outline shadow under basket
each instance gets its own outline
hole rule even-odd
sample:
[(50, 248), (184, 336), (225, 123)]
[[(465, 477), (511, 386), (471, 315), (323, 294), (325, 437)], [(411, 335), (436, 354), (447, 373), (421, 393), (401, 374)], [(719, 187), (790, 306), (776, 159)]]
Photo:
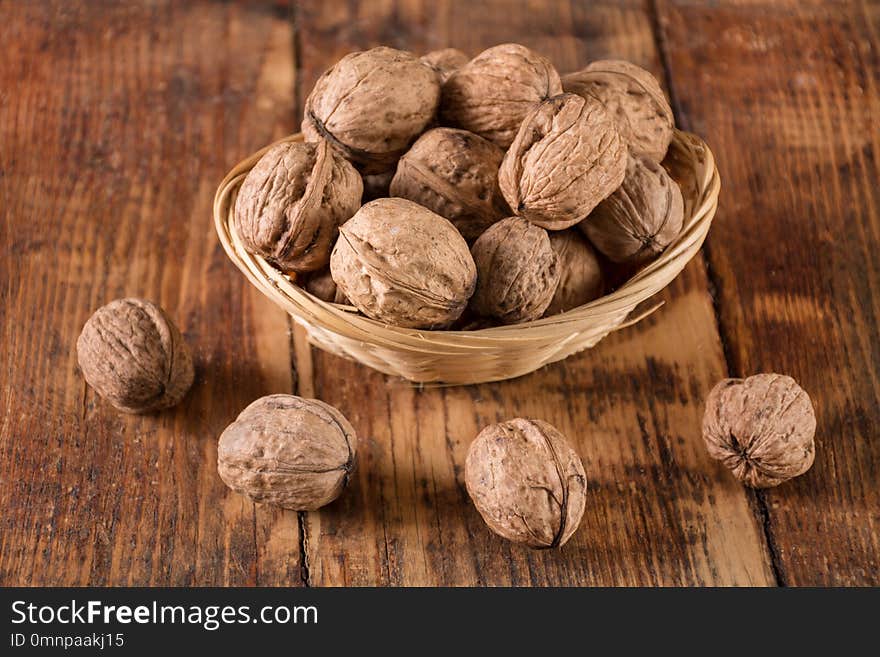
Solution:
[[(289, 277), (258, 256), (247, 253), (234, 228), (233, 213), (236, 196), (244, 178), (270, 145), (237, 164), (223, 180), (214, 198), (213, 212), (217, 232), (227, 254), (253, 285), (282, 308), (307, 331), (310, 341), (324, 350), (414, 382), (456, 385), (503, 380), (521, 376), (592, 346), (612, 331), (636, 323), (661, 305), (657, 304), (642, 313), (633, 311), (670, 283), (701, 248), (717, 208), (720, 180), (711, 151), (702, 140), (692, 134), (677, 130), (663, 164), (681, 187), (684, 199), (685, 221), (681, 233), (658, 258), (641, 269), (614, 292), (568, 312), (530, 322), (468, 331), (419, 330), (396, 327), (359, 315), (354, 308), (321, 301), (296, 285)], [(294, 134), (276, 143), (302, 140), (302, 134)]]

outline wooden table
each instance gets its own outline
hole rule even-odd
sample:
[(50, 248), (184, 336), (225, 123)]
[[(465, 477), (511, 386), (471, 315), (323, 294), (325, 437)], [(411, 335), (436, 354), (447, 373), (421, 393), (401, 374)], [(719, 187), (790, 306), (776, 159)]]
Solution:
[[(0, 318), (0, 585), (880, 585), (880, 171), (880, 6), (875, 2), (766, 1), (486, 2), (448, 0), (255, 2), (0, 2)], [(602, 57), (623, 57), (651, 69), (667, 87), (680, 127), (701, 134), (715, 151), (724, 184), (720, 207), (705, 249), (662, 295), (667, 305), (644, 322), (605, 339), (598, 347), (518, 380), (493, 385), (421, 390), (311, 348), (286, 316), (251, 287), (227, 259), (213, 233), (212, 194), (227, 169), (245, 155), (298, 128), (304, 98), (319, 73), (347, 52), (383, 44), (420, 52), (452, 45), (472, 53), (505, 40), (520, 42), (548, 55), (562, 72)], [(258, 396), (279, 391), (318, 397), (341, 408), (361, 434), (360, 466), (350, 491), (321, 512), (297, 513), (255, 506), (226, 488), (216, 473), (216, 438), (244, 406)], [(588, 472), (589, 498), (582, 526), (564, 549), (538, 552), (519, 549), (489, 533), (463, 491), (462, 465), (469, 442), (488, 422), (521, 415), (546, 419), (571, 436)], [(716, 380), (763, 371), (788, 372), (812, 395), (818, 418), (816, 465), (803, 477), (765, 493), (745, 489), (705, 453), (699, 430), (703, 399)], [(197, 356), (197, 380), (187, 400), (174, 411), (144, 417), (119, 415), (87, 388), (76, 367), (75, 337), (94, 308), (126, 294), (152, 298), (175, 316)]]

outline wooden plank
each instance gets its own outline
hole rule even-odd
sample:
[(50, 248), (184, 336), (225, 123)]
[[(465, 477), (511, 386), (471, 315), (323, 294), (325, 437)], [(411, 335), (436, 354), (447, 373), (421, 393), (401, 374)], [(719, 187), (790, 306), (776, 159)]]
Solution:
[[(0, 585), (151, 585), (298, 584), (301, 579), (297, 514), (259, 508), (227, 490), (216, 474), (216, 439), (223, 427), (252, 399), (266, 393), (292, 390), (286, 315), (251, 289), (226, 258), (213, 233), (211, 206), (215, 187), (231, 164), (291, 128), (294, 78), (291, 29), (286, 9), (252, 3), (242, 7), (212, 2), (95, 6), (87, 2), (4, 3), (0, 33), (5, 53), (0, 66), (0, 221), (2, 228), (0, 362)], [(176, 410), (143, 417), (119, 415), (87, 389), (76, 368), (75, 341), (82, 324), (97, 306), (127, 294), (156, 299), (175, 317), (196, 354), (197, 378), (192, 392)]]
[[(359, 468), (351, 488), (337, 503), (307, 516), (305, 538), (311, 584), (501, 585), (592, 584), (772, 584), (774, 580), (761, 529), (745, 492), (706, 455), (699, 433), (702, 399), (714, 382), (726, 373), (702, 261), (698, 257), (662, 296), (668, 303), (660, 312), (637, 327), (608, 338), (595, 349), (515, 381), (481, 386), (421, 390), (319, 351), (313, 352), (315, 394), (344, 411), (360, 433)], [(348, 51), (383, 44), (420, 51), (452, 45), (473, 54), (494, 43), (516, 41), (542, 51), (565, 72), (596, 58), (619, 55), (661, 73), (649, 18), (641, 2), (583, 4), (574, 2), (532, 2), (528, 11), (511, 11), (509, 2), (393, 2), (327, 3), (316, 0), (297, 3), (295, 19), (301, 62), (300, 97), (304, 97), (319, 73)], [(569, 544), (557, 551), (534, 552), (518, 548), (488, 533), (463, 488), (462, 471), (467, 446), (482, 426), (502, 419), (524, 415), (550, 420), (570, 437), (583, 458), (589, 481), (589, 501), (583, 524)]]
[(816, 462), (804, 477), (756, 496), (766, 515), (776, 569), (782, 583), (794, 585), (863, 585), (880, 583), (880, 493), (877, 488), (880, 460), (880, 336), (880, 197), (877, 192), (880, 102), (880, 7), (874, 2), (719, 2), (711, 4), (663, 0), (659, 7), (672, 77), (685, 124), (705, 136), (717, 155), (725, 187), (708, 250), (722, 329), (733, 375), (775, 370), (794, 376), (812, 396), (818, 418)]

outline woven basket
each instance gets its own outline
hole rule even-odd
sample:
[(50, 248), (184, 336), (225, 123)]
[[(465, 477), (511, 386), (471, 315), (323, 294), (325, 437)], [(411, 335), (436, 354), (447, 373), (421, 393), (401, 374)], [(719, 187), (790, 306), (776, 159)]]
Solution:
[[(354, 360), (385, 373), (422, 383), (467, 384), (508, 379), (520, 376), (593, 346), (610, 332), (636, 322), (660, 306), (635, 314), (636, 308), (666, 286), (698, 251), (706, 236), (717, 207), (720, 180), (710, 149), (696, 136), (677, 130), (664, 163), (681, 186), (685, 204), (685, 224), (679, 236), (656, 260), (647, 265), (614, 292), (571, 311), (527, 323), (468, 331), (433, 331), (399, 328), (359, 315), (353, 307), (325, 303), (300, 288), (261, 257), (247, 253), (234, 229), (233, 212), (236, 195), (244, 177), (271, 145), (245, 159), (233, 168), (222, 182), (216, 194), (213, 209), (217, 233), (229, 257), (253, 284), (307, 330), (311, 342), (326, 351)], [(302, 141), (302, 134), (294, 134), (280, 141)]]

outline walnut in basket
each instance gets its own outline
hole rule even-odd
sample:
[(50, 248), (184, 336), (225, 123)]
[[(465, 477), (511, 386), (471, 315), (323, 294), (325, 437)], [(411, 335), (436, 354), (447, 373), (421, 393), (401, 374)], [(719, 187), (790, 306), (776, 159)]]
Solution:
[(432, 51), (421, 57), (421, 60), (434, 68), (437, 72), (441, 83), (445, 82), (453, 73), (463, 67), (470, 59), (461, 51), (454, 48), (443, 49)]
[(451, 75), (443, 85), (440, 112), (441, 120), (444, 124), (474, 132), (505, 148), (511, 144), (522, 121), (536, 103), (561, 93), (562, 87), (558, 73), (546, 58), (519, 44), (502, 44), (486, 50)]
[(683, 220), (683, 199), (680, 189), (660, 164), (645, 156), (635, 156), (629, 155), (625, 179), (620, 188), (599, 204), (596, 208), (579, 226), (597, 249), (614, 262), (635, 265), (643, 264), (658, 256), (681, 231)]
[(248, 406), (221, 434), (218, 446), (218, 469), (221, 479), (232, 489), (247, 496), (256, 502), (276, 505), (284, 508), (302, 511), (318, 509), (337, 498), (347, 483), (355, 466), (357, 442), (355, 431), (339, 410), (321, 401), (282, 394), (260, 398)]
[(673, 113), (657, 80), (647, 71), (629, 62), (621, 60), (603, 60), (592, 63), (583, 70), (565, 75), (562, 80), (565, 91), (600, 100), (614, 119), (621, 135), (631, 150), (637, 154), (642, 154), (658, 162), (664, 158), (672, 138), (674, 123)]
[(497, 145), (475, 134), (463, 130), (447, 128), (435, 128), (422, 135), (398, 162), (397, 171), (390, 185), (390, 195), (410, 199), (450, 220), (468, 241), (474, 240), (491, 224), (511, 214), (498, 186), (498, 172), (504, 153)]
[(337, 153), (324, 141), (316, 143), (286, 142), (278, 144), (267, 151), (246, 176), (236, 199), (234, 217), (238, 235), (249, 251), (262, 256), (285, 271), (305, 272), (317, 270), (327, 265), (339, 224), (351, 217), (360, 205), (362, 190), (361, 178), (352, 165)]
[(506, 200), (514, 212), (539, 226), (552, 230), (560, 230), (576, 224), (585, 218), (599, 202), (613, 192), (623, 181), (626, 168), (626, 149), (610, 116), (599, 101), (572, 94), (561, 94), (539, 104), (525, 118), (503, 161), (499, 174), (499, 184)]
[(314, 296), (326, 302), (345, 305), (350, 305), (345, 296), (333, 280), (329, 268), (308, 274), (297, 278), (297, 284)]
[(604, 287), (604, 275), (595, 251), (581, 233), (575, 229), (560, 231), (553, 231), (549, 233), (550, 244), (559, 259), (560, 281), (552, 300), (544, 314), (549, 316), (568, 311), (590, 302), (602, 295)]
[(469, 495), (486, 523), (494, 532), (511, 541), (539, 549), (560, 547), (569, 540), (581, 521), (586, 501), (586, 477), (581, 460), (561, 432), (547, 422), (518, 418), (487, 427), (481, 431), (468, 450), (465, 466), (465, 482)]
[(520, 217), (511, 217), (502, 220), (492, 226), (478, 238), (472, 247), (472, 251), (478, 274), (477, 285), (470, 307), (479, 315), (493, 317), (506, 324), (515, 324), (540, 318), (551, 303), (560, 280), (558, 257), (551, 246), (547, 231)]
[(320, 77), (306, 101), (302, 131), (309, 142), (325, 139), (365, 174), (380, 173), (391, 169), (410, 144), (427, 126), (435, 116), (439, 101), (440, 85), (436, 71), (413, 54), (387, 47), (378, 47), (367, 51), (351, 53), (343, 58)]
[(476, 280), (476, 269), (465, 239), (448, 220), (409, 200), (398, 198), (383, 198), (367, 203), (340, 229), (340, 236), (332, 253), (330, 265), (333, 279), (351, 303), (367, 316), (396, 326), (415, 328), (443, 328), (454, 322), (464, 310), (473, 292)]

